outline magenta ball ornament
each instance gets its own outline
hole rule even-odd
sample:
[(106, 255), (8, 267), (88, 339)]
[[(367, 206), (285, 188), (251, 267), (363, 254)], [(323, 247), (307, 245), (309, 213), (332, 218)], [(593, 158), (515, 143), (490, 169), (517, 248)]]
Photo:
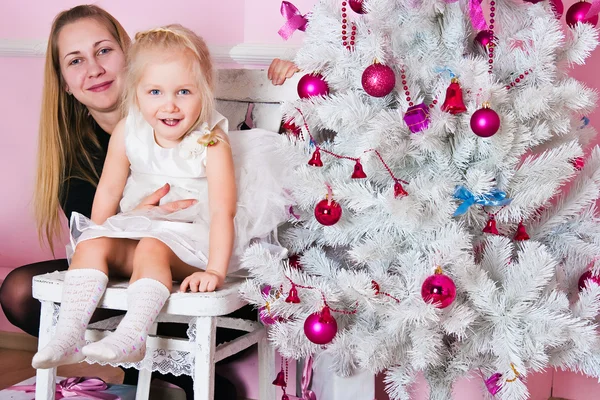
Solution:
[(578, 283), (579, 288), (580, 292), (583, 288), (585, 288), (587, 280), (588, 281), (592, 281), (599, 285), (600, 285), (600, 276), (595, 276), (591, 273), (593, 272), (589, 270), (580, 276)]
[(475, 37), (474, 42), (479, 45), (483, 47), (487, 52), (487, 46), (493, 42), (493, 34), (488, 30), (481, 30)]
[(421, 290), (421, 295), (424, 301), (428, 303), (432, 303), (436, 308), (446, 308), (456, 299), (456, 287), (452, 279), (445, 274), (436, 272), (436, 274), (430, 276), (423, 282)]
[(552, 9), (555, 14), (556, 18), (559, 19), (562, 17), (564, 10), (564, 5), (562, 1), (563, 0), (550, 0), (550, 4)]
[(306, 74), (299, 80), (297, 89), (299, 97), (303, 99), (316, 96), (325, 96), (329, 94), (329, 88), (327, 83), (321, 74)]
[(355, 12), (359, 14), (364, 14), (367, 12), (364, 8), (364, 0), (349, 0), (349, 5), (351, 9)]
[(394, 89), (396, 82), (394, 71), (390, 67), (378, 63), (374, 63), (365, 69), (362, 75), (362, 85), (365, 92), (374, 97), (383, 97), (389, 94)]
[(588, 23), (594, 26), (598, 23), (598, 15), (587, 17), (586, 16), (591, 6), (591, 3), (584, 1), (579, 2), (575, 3), (568, 9), (565, 17), (566, 21), (569, 26), (574, 27), (578, 23)]
[(487, 102), (482, 108), (474, 112), (471, 117), (470, 124), (472, 130), (477, 136), (484, 137), (489, 137), (494, 135), (499, 130), (500, 124), (500, 119), (497, 113), (488, 106)]
[(310, 314), (305, 321), (304, 326), (304, 332), (308, 339), (313, 343), (321, 345), (327, 344), (331, 342), (337, 333), (337, 323), (333, 316), (331, 315), (329, 307), (324, 307), (322, 311)]

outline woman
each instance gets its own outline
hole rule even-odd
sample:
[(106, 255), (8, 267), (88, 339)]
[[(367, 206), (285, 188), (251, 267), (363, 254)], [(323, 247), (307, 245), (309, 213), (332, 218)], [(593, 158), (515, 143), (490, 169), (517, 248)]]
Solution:
[[(49, 38), (46, 57), (38, 155), (37, 179), (34, 197), (34, 206), (40, 239), (47, 242), (53, 252), (56, 238), (61, 234), (60, 215), (62, 209), (68, 219), (74, 210), (90, 218), (93, 199), (106, 154), (111, 133), (121, 118), (120, 103), (125, 65), (125, 54), (130, 44), (130, 39), (120, 23), (106, 11), (94, 5), (81, 5), (60, 13), (54, 20)], [(36, 337), (39, 330), (40, 303), (32, 297), (32, 278), (37, 275), (68, 268), (67, 260), (61, 259), (36, 263), (17, 268), (8, 275), (0, 288), (0, 302), (9, 322)], [(224, 378), (217, 376), (215, 399), (236, 399), (235, 387)], [(185, 388), (187, 399), (194, 398), (191, 377), (166, 376), (161, 378)], [(146, 198), (137, 208), (153, 208), (168, 193), (169, 187), (165, 186)], [(172, 324), (161, 324), (158, 333), (174, 336), (184, 336), (187, 326)], [(159, 206), (167, 212), (189, 207), (193, 200), (183, 200)], [(135, 384), (137, 371), (126, 370), (126, 382)], [(233, 338), (230, 332), (218, 332), (218, 341), (228, 341)], [(93, 321), (112, 316), (105, 310), (101, 310), (94, 315)]]

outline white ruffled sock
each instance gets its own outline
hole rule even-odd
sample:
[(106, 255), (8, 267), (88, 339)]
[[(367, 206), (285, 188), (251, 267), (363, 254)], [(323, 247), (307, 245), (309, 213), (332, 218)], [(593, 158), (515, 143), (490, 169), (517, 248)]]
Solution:
[(128, 311), (114, 333), (97, 342), (86, 346), (81, 350), (85, 356), (101, 362), (138, 362), (144, 358), (146, 350), (146, 341), (149, 330), (170, 295), (169, 290), (159, 281), (148, 278), (142, 278), (131, 284), (127, 290), (127, 297)]
[(67, 271), (64, 282), (59, 316), (54, 337), (46, 346), (35, 354), (32, 360), (32, 366), (37, 369), (53, 368), (60, 365), (77, 363), (84, 359), (81, 349), (85, 342), (85, 330), (94, 311), (107, 286), (108, 278), (104, 272), (93, 269), (75, 269)]

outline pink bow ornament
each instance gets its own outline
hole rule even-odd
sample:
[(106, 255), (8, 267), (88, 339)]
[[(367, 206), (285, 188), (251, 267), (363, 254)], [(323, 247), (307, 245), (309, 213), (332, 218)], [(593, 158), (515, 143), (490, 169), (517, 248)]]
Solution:
[(308, 20), (305, 15), (302, 15), (298, 9), (291, 3), (287, 1), (283, 1), (281, 5), (280, 11), (282, 15), (286, 20), (286, 23), (282, 26), (278, 32), (281, 37), (285, 40), (288, 40), (293, 34), (296, 30), (305, 31)]

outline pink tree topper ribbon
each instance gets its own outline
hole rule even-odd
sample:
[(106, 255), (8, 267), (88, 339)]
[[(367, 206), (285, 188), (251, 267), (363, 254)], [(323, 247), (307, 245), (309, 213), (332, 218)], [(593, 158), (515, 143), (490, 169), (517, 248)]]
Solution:
[[(119, 396), (108, 393), (100, 393), (108, 388), (106, 384), (102, 379), (95, 377), (71, 377), (63, 380), (56, 384), (56, 388), (55, 399), (58, 400), (67, 397), (81, 396), (89, 399), (110, 400), (120, 400)], [(28, 392), (35, 392), (36, 384), (31, 385), (15, 386), (8, 388), (8, 390)]]
[(600, 0), (594, 0), (590, 3), (592, 4), (590, 8), (587, 13), (586, 17), (589, 18), (590, 18), (600, 13)]
[(311, 381), (313, 369), (312, 370), (313, 361), (313, 357), (309, 356), (305, 362), (301, 380), (302, 400), (318, 400), (314, 392), (308, 389)]
[(308, 20), (305, 16), (301, 14), (299, 10), (291, 3), (287, 1), (283, 1), (281, 5), (280, 11), (282, 15), (286, 20), (286, 22), (281, 28), (278, 32), (281, 37), (285, 40), (288, 40), (293, 34), (296, 30), (305, 31)]
[[(487, 24), (484, 17), (483, 12), (481, 5), (482, 0), (465, 0), (468, 1), (469, 12), (469, 16), (473, 27), (476, 31), (487, 30), (488, 28)], [(459, 0), (446, 0), (446, 3), (449, 4), (457, 2)], [(594, 0), (599, 2), (600, 0)]]

